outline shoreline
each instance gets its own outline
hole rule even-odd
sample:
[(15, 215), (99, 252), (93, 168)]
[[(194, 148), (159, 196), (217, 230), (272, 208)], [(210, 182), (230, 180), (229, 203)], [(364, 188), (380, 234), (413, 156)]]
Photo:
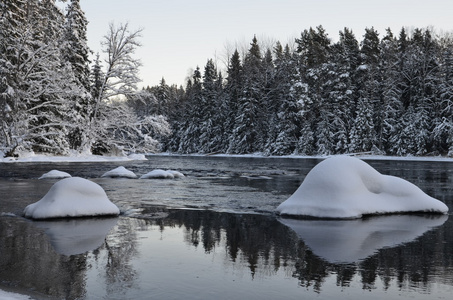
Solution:
[[(312, 156), (300, 155), (293, 155), (271, 156), (260, 153), (248, 154), (227, 154), (223, 153), (203, 154), (183, 154), (163, 152), (161, 153), (134, 154), (126, 156), (107, 156), (87, 154), (79, 154), (64, 156), (28, 153), (22, 157), (16, 158), (8, 157), (4, 158), (0, 158), (0, 163), (20, 163), (53, 162), (57, 163), (62, 162), (99, 162), (130, 161), (147, 160), (146, 156), (168, 156), (201, 157), (213, 157), (262, 158), (277, 159), (281, 158), (296, 159), (325, 159), (336, 155), (316, 155)], [(416, 161), (439, 162), (453, 162), (453, 157), (441, 156), (390, 156), (355, 153), (350, 154), (338, 154), (340, 155), (353, 156), (363, 160), (376, 160), (399, 161)]]

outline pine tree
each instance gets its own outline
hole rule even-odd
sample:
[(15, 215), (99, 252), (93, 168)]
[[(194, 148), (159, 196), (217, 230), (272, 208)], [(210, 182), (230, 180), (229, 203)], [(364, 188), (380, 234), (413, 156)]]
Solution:
[(264, 144), (264, 139), (261, 134), (261, 130), (263, 125), (263, 119), (261, 118), (263, 93), (263, 81), (262, 54), (255, 36), (252, 41), (251, 46), (245, 58), (243, 67), (244, 69), (244, 84), (240, 96), (238, 106), (238, 114), (235, 119), (235, 127), (233, 131), (233, 137), (229, 152), (236, 153), (253, 153), (262, 149)]
[(359, 151), (371, 151), (373, 147), (377, 145), (376, 136), (376, 131), (375, 124), (380, 124), (381, 115), (378, 110), (381, 104), (380, 84), (381, 80), (379, 70), (378, 61), (380, 53), (378, 33), (372, 28), (370, 29), (366, 28), (364, 38), (360, 52), (360, 65), (358, 69), (356, 77), (358, 98), (354, 124), (351, 130), (351, 143), (350, 150), (354, 152)]
[[(271, 135), (268, 139), (268, 146), (266, 147), (271, 154), (278, 155), (288, 155), (294, 153), (300, 136), (300, 122), (298, 101), (300, 100), (299, 90), (295, 88), (295, 84), (299, 78), (296, 75), (297, 67), (296, 62), (291, 53), (287, 44), (284, 51), (278, 43), (275, 50), (276, 54), (276, 59), (275, 64), (276, 72), (274, 80), (274, 101), (277, 105), (275, 115), (275, 138)], [(274, 131), (268, 130), (271, 134)]]
[(380, 47), (379, 70), (381, 75), (382, 81), (381, 87), (382, 91), (382, 99), (380, 106), (377, 110), (381, 116), (380, 119), (377, 130), (377, 147), (386, 153), (390, 154), (394, 154), (392, 141), (394, 141), (400, 130), (400, 118), (403, 113), (403, 108), (401, 100), (402, 94), (400, 80), (401, 82), (401, 76), (398, 52), (398, 42), (389, 28), (387, 30), (386, 36), (381, 40)]
[(70, 3), (67, 8), (66, 21), (64, 31), (64, 38), (65, 42), (64, 49), (64, 59), (71, 63), (75, 75), (77, 79), (88, 92), (90, 88), (89, 76), (90, 74), (89, 62), (89, 55), (90, 51), (87, 44), (87, 28), (88, 22), (80, 6), (80, 0), (70, 0)]
[(226, 109), (223, 113), (225, 116), (225, 130), (228, 137), (227, 141), (229, 145), (226, 145), (226, 151), (228, 151), (228, 146), (234, 142), (230, 139), (233, 135), (234, 128), (235, 124), (235, 118), (239, 113), (239, 101), (241, 93), (243, 86), (243, 69), (239, 53), (236, 49), (231, 57), (227, 71), (227, 75), (225, 89), (225, 99)]

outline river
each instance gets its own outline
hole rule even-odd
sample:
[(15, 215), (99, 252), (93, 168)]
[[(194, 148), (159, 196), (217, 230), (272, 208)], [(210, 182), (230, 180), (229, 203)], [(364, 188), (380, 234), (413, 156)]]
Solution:
[[(274, 209), (294, 192), (319, 159), (197, 156), (156, 156), (149, 156), (147, 161), (72, 163), (0, 163), (0, 289), (29, 295), (34, 299), (311, 299), (374, 299), (408, 297), (413, 299), (448, 298), (453, 291), (453, 222), (448, 215), (392, 215), (345, 221), (283, 219), (274, 214)], [(24, 207), (42, 198), (56, 180), (38, 180), (39, 176), (54, 169), (92, 180), (102, 186), (111, 200), (119, 207), (122, 213), (118, 218), (91, 218), (70, 220), (32, 221), (21, 216)], [(366, 160), (381, 173), (401, 177), (417, 185), (428, 194), (446, 203), (451, 211), (453, 207), (453, 161)], [(121, 179), (100, 178), (102, 174), (121, 165), (140, 175), (159, 168), (177, 170), (185, 174), (186, 178), (169, 180)]]

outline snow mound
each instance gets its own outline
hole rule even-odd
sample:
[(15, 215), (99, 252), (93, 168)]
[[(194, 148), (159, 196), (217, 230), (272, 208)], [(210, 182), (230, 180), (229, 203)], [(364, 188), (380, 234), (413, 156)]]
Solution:
[(25, 217), (36, 219), (58, 218), (69, 217), (80, 217), (110, 215), (119, 215), (119, 208), (109, 200), (104, 190), (97, 184), (91, 181), (78, 177), (71, 177), (56, 182), (42, 199), (34, 203), (27, 206), (24, 211)]
[(137, 154), (133, 153), (135, 154), (131, 154), (127, 156), (129, 158), (127, 159), (134, 160), (147, 160), (146, 156), (143, 154)]
[(337, 156), (327, 159), (315, 166), (307, 175), (305, 179), (293, 195), (277, 207), (277, 212), (283, 215), (318, 217), (322, 218), (359, 218), (364, 215), (375, 214), (383, 214), (409, 212), (419, 212), (448, 213), (448, 207), (440, 201), (429, 196), (412, 183), (398, 177), (383, 175), (363, 161), (354, 157), (342, 156)]
[(168, 179), (179, 178), (177, 177), (183, 174), (176, 171), (173, 171), (179, 173), (180, 175), (172, 173), (174, 172), (172, 171), (167, 171), (160, 169), (156, 169), (141, 176), (140, 179)]
[(178, 171), (172, 170), (168, 170), (166, 171), (173, 175), (174, 178), (184, 178), (185, 176), (184, 174)]
[(44, 174), (40, 177), (37, 179), (60, 179), (72, 177), (70, 174), (62, 171), (54, 170), (52, 170)]
[(134, 179), (132, 178), (137, 178), (137, 175), (131, 171), (122, 166), (120, 166), (103, 174), (101, 177), (118, 178), (129, 178)]

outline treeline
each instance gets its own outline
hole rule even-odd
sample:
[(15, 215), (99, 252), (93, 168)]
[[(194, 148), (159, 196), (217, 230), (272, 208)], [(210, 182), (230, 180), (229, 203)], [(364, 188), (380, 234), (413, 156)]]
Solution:
[(128, 24), (120, 25), (111, 24), (108, 32), (102, 41), (103, 53), (92, 63), (89, 58), (91, 52), (87, 45), (86, 31), (88, 22), (78, 0), (67, 1), (65, 11), (59, 8), (55, 0), (1, 0), (0, 5), (0, 155), (16, 156), (25, 151), (47, 152), (55, 154), (67, 154), (72, 151), (98, 153), (113, 153), (117, 154), (137, 151), (144, 152), (156, 151), (160, 143), (153, 137), (169, 134), (169, 127), (164, 117), (155, 115), (139, 117), (125, 101), (114, 101), (134, 94), (137, 90), (139, 61), (132, 57), (139, 44), (140, 30), (134, 31), (129, 29)]
[(229, 59), (228, 68), (223, 76), (212, 60), (208, 60), (204, 70), (196, 68), (185, 89), (169, 86), (162, 80), (161, 85), (144, 89), (152, 99), (152, 108), (147, 101), (134, 102), (137, 110), (164, 114), (172, 125), (173, 134), (165, 140), (165, 151), (184, 153), (252, 153), (259, 152), (271, 155), (322, 155), (361, 152), (370, 152), (391, 155), (452, 155), (453, 145), (452, 119), (453, 97), (453, 41), (449, 35), (437, 36), (433, 30), (417, 28), (409, 32), (403, 28), (396, 37), (389, 28), (382, 37), (374, 28), (366, 28), (362, 41), (358, 41), (353, 32), (346, 28), (340, 32), (338, 42), (333, 43), (321, 26), (303, 31), (293, 47), (283, 46), (278, 41), (272, 49), (261, 49), (257, 39), (253, 39), (247, 52), (242, 57), (237, 50)]
[(392, 155), (453, 155), (453, 101), (452, 51), (453, 39), (447, 35), (439, 36), (431, 29), (415, 29), (408, 32), (403, 28), (396, 37), (389, 28), (381, 37), (372, 27), (367, 29), (360, 43), (352, 31), (346, 28), (340, 32), (338, 41), (333, 43), (321, 26), (304, 30), (291, 47), (278, 42), (270, 48), (262, 48), (255, 37), (243, 55), (236, 50), (228, 59), (227, 69), (222, 73), (210, 58), (202, 71), (198, 66), (184, 88), (166, 84), (163, 79), (160, 85), (137, 91), (139, 61), (133, 57), (142, 31), (131, 31), (128, 25), (112, 25), (102, 41), (103, 51), (94, 61), (90, 61), (86, 37), (87, 22), (78, 0), (68, 1), (64, 13), (53, 0), (5, 0), (0, 2), (0, 152), (13, 156), (25, 151), (47, 152), (57, 154), (66, 154), (72, 151), (98, 153), (119, 153), (165, 151), (181, 153), (261, 153), (271, 155), (322, 155), (358, 152), (369, 152)]

